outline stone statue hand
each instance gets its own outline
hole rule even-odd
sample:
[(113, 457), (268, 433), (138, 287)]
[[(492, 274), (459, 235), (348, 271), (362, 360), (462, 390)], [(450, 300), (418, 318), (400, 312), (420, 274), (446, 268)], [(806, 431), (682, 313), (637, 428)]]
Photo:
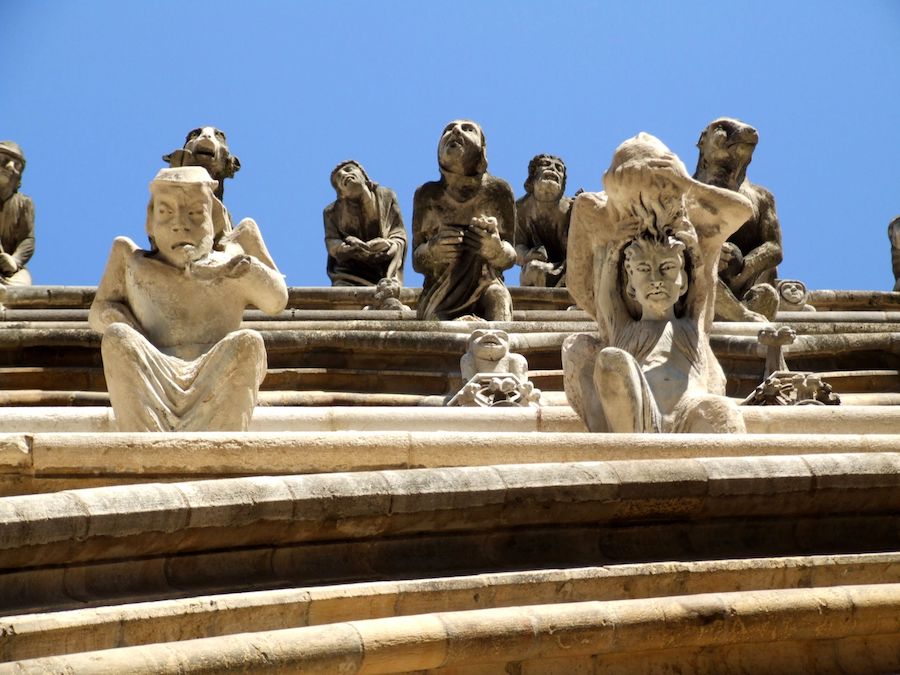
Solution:
[(743, 257), (739, 248), (733, 242), (725, 242), (722, 246), (718, 266), (719, 275), (725, 278), (733, 278), (743, 267)]
[(499, 233), (498, 222), (496, 218), (487, 216), (480, 216), (472, 219), (470, 225), (465, 234), (465, 244), (468, 249), (486, 260), (490, 261), (502, 256), (503, 252), (503, 243)]
[(526, 263), (534, 261), (544, 262), (548, 262), (548, 257), (545, 246), (539, 246), (529, 250), (525, 258)]
[(381, 237), (369, 240), (366, 245), (370, 253), (370, 258), (379, 260), (391, 257), (396, 253), (397, 243)]
[(191, 276), (197, 279), (204, 280), (212, 280), (223, 277), (232, 278), (237, 278), (246, 274), (250, 269), (253, 263), (252, 257), (246, 254), (238, 254), (223, 263), (205, 261), (191, 264), (188, 269)]
[(456, 261), (459, 257), (461, 253), (461, 246), (463, 242), (463, 235), (461, 230), (456, 227), (449, 227), (445, 226), (440, 228), (437, 234), (429, 240), (429, 253), (434, 261), (441, 264), (450, 264)]
[(11, 275), (18, 271), (19, 267), (14, 258), (6, 253), (0, 253), (0, 273), (7, 275)]

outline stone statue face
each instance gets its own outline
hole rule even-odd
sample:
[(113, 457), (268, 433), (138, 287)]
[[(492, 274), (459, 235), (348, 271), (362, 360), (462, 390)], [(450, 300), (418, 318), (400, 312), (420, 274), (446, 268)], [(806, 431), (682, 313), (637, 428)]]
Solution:
[(366, 177), (360, 167), (353, 163), (346, 163), (336, 170), (332, 179), (340, 198), (352, 198), (357, 196), (363, 192), (367, 186), (367, 182)]
[(446, 126), (439, 141), (438, 152), (439, 162), (441, 166), (453, 172), (468, 175), (473, 173), (481, 160), (483, 155), (483, 137), (481, 129), (476, 123), (466, 120), (456, 120)]
[(756, 129), (738, 120), (729, 118), (721, 118), (711, 122), (701, 134), (697, 145), (700, 152), (700, 163), (703, 167), (702, 173), (698, 165), (698, 178), (708, 183), (730, 189), (736, 189), (742, 181), (759, 139)]
[(794, 305), (801, 305), (805, 303), (808, 297), (808, 292), (804, 284), (798, 281), (785, 281), (780, 285), (779, 290), (782, 297), (787, 303)]
[(231, 169), (229, 161), (231, 157), (224, 132), (212, 126), (207, 126), (192, 130), (187, 136), (184, 148), (192, 153), (193, 163), (198, 166), (203, 166), (214, 177), (230, 176), (235, 172)]
[(398, 280), (394, 278), (386, 278), (388, 277), (378, 280), (376, 285), (375, 298), (381, 300), (385, 300), (389, 298), (399, 298), (400, 292), (400, 284)]
[(13, 194), (19, 187), (24, 166), (24, 161), (19, 157), (0, 149), (0, 194)]
[(684, 256), (678, 249), (659, 244), (644, 246), (635, 246), (632, 253), (625, 263), (629, 291), (633, 291), (635, 300), (640, 304), (645, 314), (658, 315), (668, 314), (678, 300), (687, 290), (688, 283), (684, 268)]
[(184, 183), (172, 185), (153, 184), (149, 228), (149, 233), (158, 251), (159, 257), (175, 267), (184, 268), (191, 262), (199, 260), (209, 255), (213, 247), (214, 227), (212, 216), (213, 194), (209, 185)]
[(478, 359), (486, 361), (498, 361), (508, 354), (509, 350), (509, 339), (508, 335), (505, 331), (492, 329), (480, 329), (473, 332), (469, 339), (469, 351)]
[(564, 190), (566, 170), (564, 163), (558, 158), (547, 156), (542, 156), (536, 162), (532, 176), (532, 185), (533, 193), (539, 201), (557, 201), (562, 195)]

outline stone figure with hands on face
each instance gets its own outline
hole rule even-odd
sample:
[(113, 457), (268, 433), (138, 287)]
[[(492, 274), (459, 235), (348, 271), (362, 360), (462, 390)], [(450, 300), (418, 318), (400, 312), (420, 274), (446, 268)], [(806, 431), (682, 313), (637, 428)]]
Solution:
[(248, 220), (229, 233), (223, 204), (213, 195), (217, 183), (203, 167), (161, 169), (150, 185), (151, 199), (147, 209), (147, 232), (152, 247), (143, 251), (129, 237), (116, 238), (89, 314), (90, 326), (103, 334), (101, 350), (109, 394), (120, 431), (246, 430), (256, 402), (258, 388), (266, 372), (266, 353), (260, 334), (240, 327), (245, 307), (250, 304), (268, 313), (278, 313), (287, 303), (286, 283), (269, 255), (255, 222)]
[(331, 182), (338, 198), (326, 207), (323, 213), (326, 249), (328, 253), (327, 270), (333, 286), (371, 286), (386, 278), (402, 283), (407, 237), (396, 194), (391, 190), (372, 181), (361, 164), (352, 159), (339, 163), (331, 173)]
[(515, 201), (511, 188), (506, 182), (487, 173), (486, 141), (481, 126), (469, 120), (456, 120), (446, 125), (438, 145), (438, 161), (442, 179), (423, 184), (415, 193), (413, 211), (413, 267), (425, 277), (418, 308), (418, 318), (444, 320), (474, 314), (487, 320), (512, 320), (512, 301), (503, 281), (503, 271), (514, 264), (516, 257), (513, 241), (515, 222)]
[(750, 202), (740, 194), (692, 180), (680, 160), (656, 138), (644, 132), (620, 145), (604, 178), (605, 192), (580, 194), (573, 208), (568, 254), (568, 288), (580, 307), (598, 320), (599, 335), (572, 335), (563, 345), (564, 384), (569, 401), (591, 431), (638, 432), (743, 432), (744, 422), (735, 404), (724, 396), (725, 377), (708, 343), (714, 308), (718, 258), (722, 244), (751, 214)]
[(565, 262), (571, 209), (573, 200), (564, 196), (566, 181), (566, 166), (560, 158), (547, 154), (538, 154), (530, 161), (525, 185), (526, 195), (516, 202), (516, 219), (515, 246), (518, 262), (522, 269), (519, 282), (523, 286), (554, 287), (565, 286)]
[(19, 145), (12, 141), (0, 141), (0, 284), (14, 286), (31, 286), (32, 278), (25, 266), (31, 258), (35, 247), (34, 224), (34, 207), (31, 199), (18, 191), (25, 166), (25, 156)]

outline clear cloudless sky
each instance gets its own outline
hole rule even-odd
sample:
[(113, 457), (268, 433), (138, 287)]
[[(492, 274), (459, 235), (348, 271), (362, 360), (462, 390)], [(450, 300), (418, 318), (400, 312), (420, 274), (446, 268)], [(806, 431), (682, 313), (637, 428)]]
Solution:
[[(396, 190), (409, 229), (414, 188), (438, 176), (435, 146), (445, 123), (459, 117), (480, 121), (488, 139), (489, 172), (508, 180), (520, 196), (529, 158), (542, 151), (560, 155), (569, 167), (568, 191), (601, 189), (601, 177), (617, 144), (643, 130), (658, 136), (694, 171), (698, 133), (717, 116), (734, 116), (757, 127), (761, 136), (748, 176), (774, 193), (784, 236), (783, 278), (801, 278), (812, 288), (889, 290), (893, 283), (886, 226), (900, 211), (900, 4), (897, 0), (684, 2), (374, 1), (0, 0), (0, 39), (6, 59), (0, 98), (0, 137), (18, 141), (28, 157), (22, 190), (35, 200), (38, 247), (29, 267), (38, 284), (94, 285), (99, 281), (113, 237), (126, 234), (144, 246), (148, 185), (166, 153), (181, 146), (187, 131), (202, 124), (222, 127), (243, 168), (225, 187), (225, 202), (235, 220), (254, 216), (289, 286), (327, 286), (321, 210), (334, 198), (328, 174), (340, 159), (359, 159), (373, 179)], [(422, 285), (407, 260), (406, 286)], [(518, 283), (517, 268), (506, 274), (508, 283)]]

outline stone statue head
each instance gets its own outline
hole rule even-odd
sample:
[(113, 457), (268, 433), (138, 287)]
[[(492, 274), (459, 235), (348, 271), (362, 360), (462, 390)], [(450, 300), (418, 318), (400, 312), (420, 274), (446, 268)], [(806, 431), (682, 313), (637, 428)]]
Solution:
[(789, 305), (801, 307), (807, 303), (809, 297), (809, 293), (807, 287), (802, 281), (796, 280), (780, 280), (776, 283), (779, 296)]
[(181, 268), (210, 254), (215, 243), (225, 230), (226, 222), (224, 207), (214, 194), (217, 184), (201, 166), (161, 169), (150, 184), (151, 197), (147, 209), (147, 231), (152, 251), (169, 264)]
[(688, 290), (689, 284), (685, 260), (685, 244), (676, 238), (666, 229), (661, 230), (653, 228), (645, 230), (625, 247), (623, 264), (626, 274), (626, 294), (641, 306), (644, 319), (673, 318), (676, 304)]
[(353, 198), (362, 193), (364, 187), (368, 187), (369, 191), (374, 191), (376, 185), (368, 176), (362, 165), (354, 160), (346, 160), (339, 163), (330, 174), (330, 181), (339, 198)]
[(191, 130), (187, 135), (182, 149), (175, 151), (164, 156), (163, 160), (167, 162), (174, 168), (185, 166), (199, 166), (205, 168), (213, 179), (219, 182), (219, 194), (221, 194), (222, 182), (227, 178), (232, 178), (241, 168), (240, 160), (230, 153), (225, 134), (222, 130), (212, 126), (205, 126)]
[(386, 277), (379, 280), (376, 285), (374, 296), (377, 301), (385, 301), (391, 298), (399, 299), (401, 288), (400, 282), (395, 277)]
[(7, 199), (19, 189), (22, 175), (26, 163), (23, 151), (19, 145), (13, 141), (0, 141), (0, 199)]
[(509, 335), (504, 331), (496, 329), (477, 329), (471, 334), (467, 342), (467, 351), (473, 355), (478, 360), (495, 362), (500, 360), (509, 353)]
[(438, 162), (442, 170), (454, 174), (469, 176), (479, 176), (485, 173), (487, 169), (486, 141), (482, 128), (476, 122), (469, 120), (454, 120), (444, 127), (438, 146)]
[(524, 183), (524, 187), (527, 194), (532, 194), (540, 201), (555, 201), (561, 198), (565, 192), (567, 170), (563, 161), (558, 157), (548, 154), (539, 154), (532, 158), (528, 166), (528, 177)]
[(759, 139), (757, 129), (734, 118), (719, 118), (710, 123), (701, 133), (697, 143), (699, 151), (698, 162), (695, 177), (705, 183), (728, 189), (737, 189), (745, 178), (747, 168), (752, 159), (752, 155)]

